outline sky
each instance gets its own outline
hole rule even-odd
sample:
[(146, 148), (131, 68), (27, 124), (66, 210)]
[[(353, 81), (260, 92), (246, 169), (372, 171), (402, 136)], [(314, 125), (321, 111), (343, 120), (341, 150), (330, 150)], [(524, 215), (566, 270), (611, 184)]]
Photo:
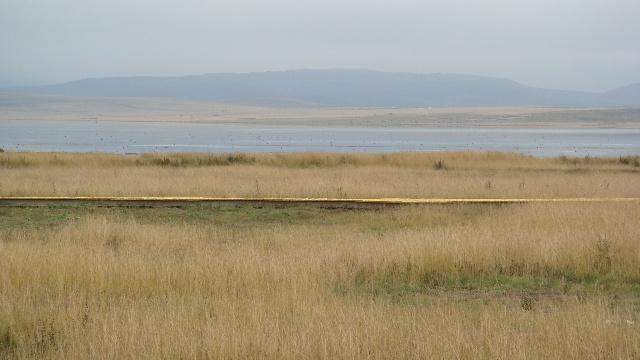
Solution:
[(508, 78), (537, 87), (594, 91), (601, 91), (640, 81), (640, 0), (260, 0), (0, 0), (0, 87), (55, 83), (90, 77), (145, 75), (170, 76), (223, 72), (246, 72), (297, 69), (352, 68), (421, 73), (463, 73)]

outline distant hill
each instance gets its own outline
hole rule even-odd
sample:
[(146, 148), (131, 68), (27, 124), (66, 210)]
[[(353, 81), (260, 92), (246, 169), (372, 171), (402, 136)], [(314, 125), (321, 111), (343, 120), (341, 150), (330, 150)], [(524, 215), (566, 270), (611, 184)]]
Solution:
[(607, 92), (603, 95), (613, 102), (620, 102), (626, 105), (631, 106), (640, 106), (640, 83), (636, 83), (622, 87)]
[(119, 77), (86, 79), (61, 84), (21, 89), (27, 92), (74, 96), (119, 97), (160, 97), (195, 100), (283, 105), (405, 107), (438, 106), (576, 106), (627, 106), (640, 105), (640, 85), (633, 85), (603, 93), (595, 93), (544, 89), (531, 87), (506, 79), (468, 75), (396, 73), (361, 70), (296, 70), (292, 71), (248, 73), (225, 73), (175, 77)]

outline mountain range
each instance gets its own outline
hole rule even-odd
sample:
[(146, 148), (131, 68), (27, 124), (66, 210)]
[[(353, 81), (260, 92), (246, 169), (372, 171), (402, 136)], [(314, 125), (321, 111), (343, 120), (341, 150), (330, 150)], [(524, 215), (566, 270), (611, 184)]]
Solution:
[(471, 75), (449, 74), (424, 74), (385, 72), (366, 70), (333, 69), (329, 70), (300, 70), (250, 73), (221, 73), (173, 77), (152, 77), (148, 76), (93, 78), (52, 85), (16, 89), (12, 91), (58, 95), (92, 97), (149, 97), (259, 104), (265, 105), (387, 107), (463, 106), (560, 106), (583, 107), (640, 107), (640, 83), (626, 86), (602, 93), (538, 88), (529, 86), (507, 79)]

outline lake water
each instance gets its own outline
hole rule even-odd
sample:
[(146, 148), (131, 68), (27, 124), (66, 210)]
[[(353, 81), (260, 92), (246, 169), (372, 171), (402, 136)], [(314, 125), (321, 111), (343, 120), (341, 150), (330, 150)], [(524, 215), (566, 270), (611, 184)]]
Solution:
[(518, 152), (538, 156), (612, 156), (640, 154), (640, 129), (560, 129), (438, 128), (379, 128), (241, 125), (186, 123), (112, 122), (76, 121), (0, 121), (0, 147), (11, 150), (26, 151), (99, 152), (123, 153), (166, 152), (297, 152), (305, 151), (326, 152), (384, 152), (407, 151), (465, 151), (469, 150)]

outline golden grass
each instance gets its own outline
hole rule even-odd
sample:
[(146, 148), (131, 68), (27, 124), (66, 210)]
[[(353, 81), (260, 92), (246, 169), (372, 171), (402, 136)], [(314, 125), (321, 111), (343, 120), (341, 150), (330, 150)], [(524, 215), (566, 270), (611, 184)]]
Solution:
[[(65, 209), (67, 217), (56, 212), (54, 224), (26, 227), (26, 223), (0, 226), (0, 357), (15, 358), (407, 358), (637, 358), (640, 354), (640, 317), (638, 311), (640, 204), (536, 204), (532, 205), (424, 207), (355, 212), (301, 208), (297, 210), (273, 208), (198, 207), (181, 209)], [(4, 219), (45, 216), (55, 209), (4, 209), (0, 214)]]
[(220, 154), (198, 153), (148, 153), (136, 155), (124, 155), (101, 153), (49, 153), (27, 152), (0, 152), (0, 167), (7, 168), (40, 167), (47, 166), (95, 167), (111, 168), (116, 167), (145, 167), (149, 166), (168, 167), (198, 167), (251, 164), (256, 165), (295, 168), (353, 166), (390, 166), (412, 168), (434, 167), (439, 160), (447, 167), (467, 169), (476, 168), (482, 169), (486, 168), (501, 169), (505, 168), (526, 169), (573, 169), (577, 166), (595, 169), (621, 169), (639, 167), (640, 156), (630, 156), (614, 158), (572, 157), (540, 158), (512, 153), (494, 152), (414, 152), (379, 154), (347, 153), (227, 153)]
[[(112, 358), (395, 358), (640, 358), (640, 203), (612, 203), (419, 206), (362, 210), (211, 205), (192, 205), (181, 208), (90, 208), (84, 207), (0, 208), (0, 358)], [(502, 153), (312, 154), (141, 155), (0, 153), (0, 195), (117, 195), (389, 197), (640, 197), (640, 172), (634, 158), (612, 159), (535, 158)]]
[(99, 154), (84, 154), (0, 153), (0, 196), (168, 196), (303, 197), (369, 198), (382, 197), (484, 197), (640, 197), (640, 167), (636, 164), (639, 158), (555, 158), (543, 159), (507, 153), (402, 153), (378, 155), (356, 154), (183, 154), (150, 154), (134, 156)]

